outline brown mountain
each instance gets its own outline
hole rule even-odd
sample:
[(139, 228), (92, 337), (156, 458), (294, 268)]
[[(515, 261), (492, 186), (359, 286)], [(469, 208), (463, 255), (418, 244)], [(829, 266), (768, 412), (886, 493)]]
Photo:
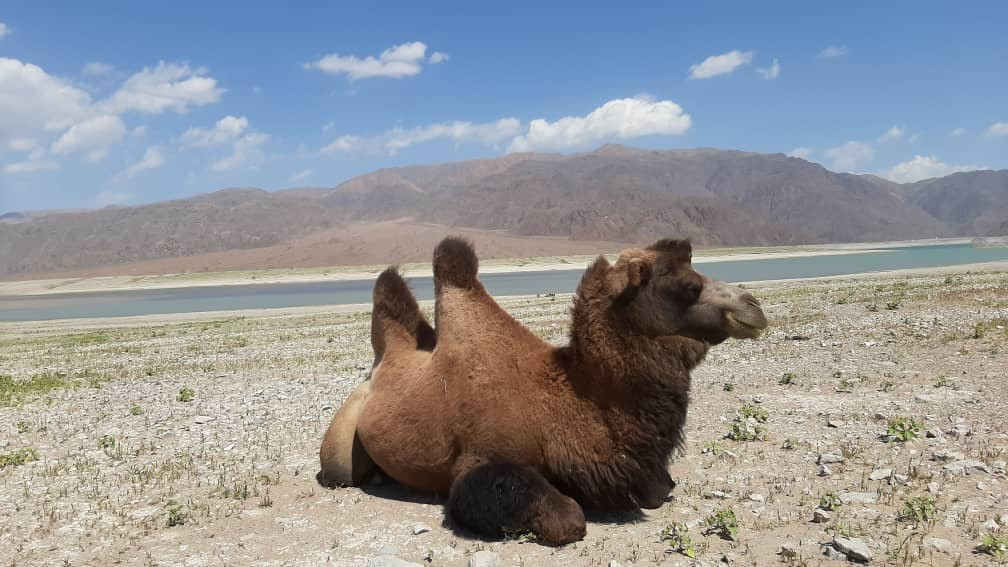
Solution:
[(698, 245), (763, 245), (882, 240), (1008, 232), (1008, 171), (963, 173), (903, 186), (873, 176), (834, 173), (815, 163), (782, 155), (710, 149), (655, 151), (609, 145), (583, 155), (516, 154), (494, 159), (380, 170), (329, 188), (284, 190), (230, 189), (191, 198), (132, 207), (52, 214), (0, 224), (0, 274), (18, 277), (31, 273), (128, 273), (411, 261), (426, 259), (430, 249), (422, 247), (444, 232), (464, 230), (488, 256), (581, 253), (672, 235), (690, 236)]

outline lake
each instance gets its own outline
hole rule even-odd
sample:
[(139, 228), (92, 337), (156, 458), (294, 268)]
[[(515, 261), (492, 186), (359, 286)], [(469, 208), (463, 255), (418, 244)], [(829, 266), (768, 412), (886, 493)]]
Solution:
[[(89, 292), (0, 298), (0, 321), (25, 321), (162, 314), (343, 304), (371, 303), (372, 280), (194, 287), (189, 288), (103, 292)], [(774, 259), (759, 259), (707, 262), (698, 257), (694, 265), (699, 271), (713, 278), (731, 282), (757, 281), (834, 276), (891, 270), (942, 267), (1008, 259), (1008, 247), (976, 248), (968, 244), (954, 244), (871, 250), (852, 254)], [(484, 285), (494, 296), (573, 292), (585, 267), (570, 270), (489, 274), (481, 275)], [(409, 279), (416, 296), (421, 300), (433, 298), (433, 284), (430, 276)]]

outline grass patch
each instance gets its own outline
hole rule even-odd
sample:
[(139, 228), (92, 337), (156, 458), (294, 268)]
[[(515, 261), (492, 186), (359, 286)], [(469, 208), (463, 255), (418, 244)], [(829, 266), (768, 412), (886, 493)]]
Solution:
[(687, 526), (682, 523), (675, 523), (668, 526), (660, 533), (660, 541), (667, 543), (672, 550), (693, 559), (697, 557), (697, 550), (689, 535)]
[(34, 375), (27, 380), (17, 380), (7, 375), (0, 375), (0, 407), (20, 405), (30, 398), (42, 395), (58, 389), (73, 387), (75, 382), (68, 380), (67, 375), (60, 373), (43, 373)]
[(913, 521), (919, 524), (932, 522), (937, 515), (937, 511), (935, 499), (927, 496), (919, 496), (917, 497), (910, 497), (905, 500), (903, 510), (899, 518), (901, 521)]
[(189, 402), (193, 400), (195, 396), (195, 391), (188, 387), (183, 387), (176, 396), (176, 400), (180, 402)]
[(9, 466), (19, 466), (30, 462), (37, 461), (39, 458), (38, 452), (32, 448), (27, 448), (23, 449), (20, 449), (11, 453), (0, 454), (0, 470)]
[(704, 524), (706, 527), (705, 534), (715, 534), (725, 539), (733, 541), (738, 541), (738, 521), (734, 512), (729, 509), (719, 509), (712, 515), (705, 519)]
[(887, 427), (887, 435), (892, 437), (901, 442), (907, 442), (918, 438), (923, 425), (912, 418), (900, 417), (895, 417), (889, 420)]

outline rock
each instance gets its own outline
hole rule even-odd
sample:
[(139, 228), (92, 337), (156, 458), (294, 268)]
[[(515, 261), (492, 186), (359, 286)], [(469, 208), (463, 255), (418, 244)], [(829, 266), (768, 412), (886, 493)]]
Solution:
[(844, 505), (859, 504), (867, 505), (872, 504), (876, 504), (878, 501), (878, 495), (873, 492), (846, 492), (839, 495), (841, 501)]
[(416, 523), (413, 528), (413, 534), (416, 535), (422, 534), (431, 531), (431, 528), (425, 524), (421, 523)]
[(756, 493), (748, 495), (749, 500), (760, 503), (765, 502), (765, 496), (761, 494)]
[(382, 555), (395, 555), (399, 553), (399, 548), (393, 545), (388, 544), (382, 547), (380, 551)]
[(193, 420), (196, 424), (204, 424), (214, 420), (215, 418), (211, 416), (200, 415), (194, 417)]
[(1004, 461), (994, 461), (992, 464), (994, 472), (998, 474), (1006, 474), (1006, 467), (1008, 467), (1008, 463)]
[(785, 543), (781, 545), (780, 553), (778, 554), (787, 559), (796, 558), (798, 555), (798, 545), (793, 543)]
[(487, 550), (483, 550), (477, 552), (470, 557), (467, 564), (468, 567), (495, 567), (498, 563), (499, 557), (497, 553)]
[(847, 556), (836, 549), (832, 545), (825, 547), (824, 555), (829, 559), (835, 561), (847, 561)]
[(892, 469), (877, 469), (870, 473), (869, 478), (870, 480), (875, 481), (886, 479), (892, 476)]
[(980, 461), (965, 459), (949, 463), (943, 466), (943, 471), (953, 476), (959, 476), (968, 474), (974, 470), (990, 474), (991, 472), (990, 468), (985, 464)]
[(933, 455), (933, 459), (935, 460), (947, 462), (952, 461), (961, 461), (965, 459), (964, 453), (954, 451), (946, 450), (937, 450)]
[(976, 489), (983, 492), (987, 490), (987, 486), (982, 482), (977, 482), (976, 485)]
[(927, 486), (927, 490), (932, 493), (938, 493), (940, 490), (940, 486), (938, 482), (930, 482)]
[(952, 551), (952, 542), (946, 539), (931, 537), (927, 537), (923, 539), (923, 543), (926, 547), (930, 547), (940, 552), (948, 554)]
[(826, 464), (822, 464), (819, 468), (819, 473), (818, 471), (819, 476), (829, 476), (833, 473), (832, 472), (831, 468), (827, 465)]
[(942, 439), (944, 435), (941, 429), (936, 427), (937, 428), (931, 428), (926, 431), (926, 438)]
[(889, 443), (894, 442), (898, 439), (895, 435), (891, 435), (885, 434), (884, 435), (880, 435), (879, 439), (884, 443)]
[(831, 453), (823, 453), (818, 456), (817, 464), (823, 465), (824, 464), (831, 464), (840, 463), (844, 461), (844, 457), (840, 455), (835, 454)]
[(384, 554), (370, 559), (367, 563), (368, 567), (423, 567), (420, 563), (410, 562), (402, 559), (393, 555)]
[(909, 476), (900, 474), (895, 474), (890, 480), (890, 485), (905, 485), (909, 480)]
[(960, 424), (946, 430), (945, 429), (945, 433), (954, 438), (958, 438), (967, 436), (971, 434), (970, 426), (964, 424)]
[(984, 534), (989, 533), (998, 532), (1000, 525), (993, 519), (989, 519), (980, 525), (980, 533)]
[(622, 564), (615, 560), (610, 560), (609, 564), (608, 562), (608, 567), (622, 567)]
[(1004, 513), (1006, 514), (1001, 514), (998, 519), (998, 521), (999, 525), (1003, 526), (1008, 525), (1008, 513)]
[(868, 562), (872, 561), (872, 555), (866, 544), (860, 538), (849, 538), (840, 536), (836, 536), (833, 541), (833, 545), (836, 549), (847, 557), (847, 559), (863, 562)]
[(831, 521), (832, 517), (831, 513), (827, 511), (820, 508), (815, 508), (813, 512), (813, 523), (827, 523)]
[(887, 416), (885, 414), (881, 413), (875, 413), (873, 417), (874, 420), (879, 421), (885, 421), (887, 420)]
[(831, 428), (842, 428), (844, 423), (838, 420), (828, 420), (827, 422), (827, 426)]
[(725, 499), (729, 496), (725, 492), (717, 490), (713, 490), (706, 495), (707, 498), (714, 499)]

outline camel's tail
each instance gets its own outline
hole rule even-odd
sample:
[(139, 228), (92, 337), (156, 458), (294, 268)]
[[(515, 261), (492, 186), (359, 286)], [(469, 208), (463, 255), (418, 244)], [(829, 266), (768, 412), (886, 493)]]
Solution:
[(389, 267), (379, 275), (374, 286), (371, 336), (375, 357), (375, 367), (380, 362), (387, 350), (404, 349), (417, 350), (433, 350), (436, 340), (435, 332), (422, 313), (414, 296), (396, 267)]
[(435, 287), (440, 291), (445, 285), (469, 289), (477, 285), (478, 260), (472, 245), (467, 241), (458, 237), (447, 237), (440, 242), (435, 249), (433, 257), (433, 267)]

